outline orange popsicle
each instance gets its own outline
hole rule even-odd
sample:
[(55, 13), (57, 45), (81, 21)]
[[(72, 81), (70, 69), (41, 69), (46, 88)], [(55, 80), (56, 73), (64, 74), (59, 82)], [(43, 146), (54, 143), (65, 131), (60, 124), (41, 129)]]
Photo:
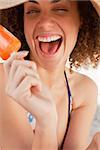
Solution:
[(4, 27), (1, 25), (0, 26), (0, 57), (4, 60), (8, 59), (11, 53), (15, 51), (18, 51), (20, 49), (21, 45), (21, 43), (19, 39), (18, 39), (10, 32)]

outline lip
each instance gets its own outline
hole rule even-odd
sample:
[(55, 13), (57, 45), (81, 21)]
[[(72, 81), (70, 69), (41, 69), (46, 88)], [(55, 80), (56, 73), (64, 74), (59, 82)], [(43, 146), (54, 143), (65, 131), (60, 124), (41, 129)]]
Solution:
[(44, 32), (37, 34), (35, 37), (36, 40), (39, 36), (44, 37), (48, 37), (56, 35), (63, 37), (62, 34), (58, 34), (57, 32)]
[(36, 47), (36, 51), (39, 56), (42, 55), (44, 59), (45, 58), (49, 59), (47, 58), (52, 59), (54, 58), (52, 57), (57, 57), (55, 56), (59, 55), (61, 46), (62, 46), (63, 40), (63, 38), (60, 34), (61, 38), (61, 41), (62, 39), (60, 46), (57, 51), (53, 54), (47, 54), (42, 52), (39, 45), (38, 36), (44, 36), (42, 37), (46, 36), (47, 37), (48, 36), (57, 35), (59, 34), (54, 34), (48, 33), (50, 34), (47, 33), (45, 34), (41, 34), (37, 35), (35, 41)]

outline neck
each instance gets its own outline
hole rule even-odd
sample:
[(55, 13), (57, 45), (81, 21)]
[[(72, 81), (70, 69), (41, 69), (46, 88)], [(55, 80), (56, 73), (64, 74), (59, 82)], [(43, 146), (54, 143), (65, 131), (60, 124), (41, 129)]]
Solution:
[(48, 86), (50, 89), (54, 89), (55, 87), (59, 87), (59, 85), (64, 85), (65, 81), (64, 70), (65, 67), (60, 68), (62, 67), (60, 67), (55, 69), (51, 71), (52, 70), (49, 70), (42, 68), (39, 66), (37, 67), (39, 75), (44, 84)]
[[(66, 82), (64, 73), (65, 67), (65, 66), (64, 62), (60, 63), (59, 63), (57, 67), (57, 64), (55, 68), (54, 66), (56, 65), (50, 64), (51, 65), (46, 64), (43, 66), (39, 65), (41, 64), (36, 63), (37, 65), (37, 69), (40, 77), (42, 81), (49, 89), (54, 90), (60, 89), (65, 86), (66, 86)], [(36, 62), (34, 57), (33, 57), (31, 53), (30, 58), (30, 60), (34, 61), (35, 62)], [(67, 72), (69, 72), (69, 69), (67, 69)]]

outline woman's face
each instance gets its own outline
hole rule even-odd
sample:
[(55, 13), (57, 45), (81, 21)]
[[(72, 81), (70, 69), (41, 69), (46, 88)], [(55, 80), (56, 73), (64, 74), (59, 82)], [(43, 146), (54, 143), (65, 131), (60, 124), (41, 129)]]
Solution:
[(75, 46), (80, 25), (80, 20), (78, 11), (77, 2), (76, 1), (62, 0), (31, 0), (30, 2), (26, 2), (24, 5), (24, 30), (26, 39), (28, 44), (30, 48), (31, 58), (32, 59), (39, 65), (40, 65), (45, 68), (54, 68), (60, 64), (60, 65), (65, 64), (65, 60), (68, 59), (68, 58), (74, 47)]

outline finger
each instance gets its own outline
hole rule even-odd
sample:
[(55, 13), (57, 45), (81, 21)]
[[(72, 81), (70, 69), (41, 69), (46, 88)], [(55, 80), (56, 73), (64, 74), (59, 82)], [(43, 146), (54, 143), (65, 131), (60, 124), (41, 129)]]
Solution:
[(19, 66), (15, 73), (15, 74), (12, 81), (13, 81), (13, 88), (17, 88), (22, 81), (23, 79), (24, 81), (24, 79), (27, 75), (30, 76), (31, 76), (37, 79), (38, 80), (37, 74), (31, 69), (26, 67), (27, 66)]
[(28, 56), (26, 55), (30, 52), (26, 51), (21, 51), (19, 52), (13, 52), (9, 58), (5, 61), (4, 62), (3, 64), (5, 73), (8, 75), (9, 73), (9, 71), (11, 67), (11, 65), (14, 59), (22, 59), (26, 56)]
[[(27, 60), (13, 60), (9, 74), (9, 79), (12, 80), (13, 80), (13, 79), (15, 75), (15, 73), (19, 66), (26, 66), (28, 68), (32, 68), (32, 69), (35, 74), (36, 70), (36, 64), (34, 62)], [(26, 69), (22, 67), (22, 70), (20, 68), (20, 71), (24, 72), (24, 70), (23, 69)], [(20, 73), (20, 72), (19, 71), (19, 73)], [(24, 74), (25, 74), (26, 73), (24, 73)], [(19, 76), (19, 75), (18, 74), (18, 76)]]
[[(20, 98), (23, 102), (26, 96), (29, 98), (32, 96), (31, 89), (33, 86), (34, 88), (34, 89), (38, 87), (41, 88), (41, 82), (35, 78), (34, 78), (31, 76), (26, 76), (22, 81), (19, 86), (14, 90), (16, 91), (13, 91), (12, 95), (15, 99), (19, 100)], [(21, 101), (18, 103), (23, 103)]]

